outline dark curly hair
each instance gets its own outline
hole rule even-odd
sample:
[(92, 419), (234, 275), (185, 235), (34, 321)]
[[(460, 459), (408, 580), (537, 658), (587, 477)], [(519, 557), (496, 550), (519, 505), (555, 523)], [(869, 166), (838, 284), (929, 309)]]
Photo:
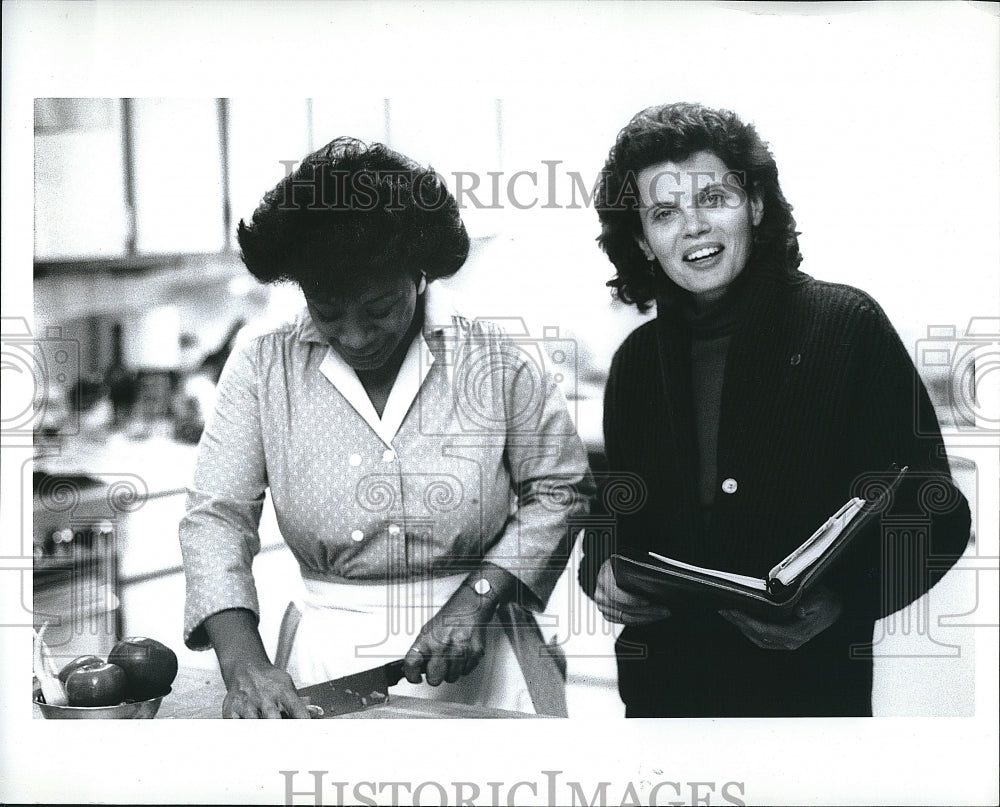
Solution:
[(746, 271), (770, 272), (792, 277), (802, 260), (791, 206), (785, 199), (779, 184), (777, 167), (771, 151), (752, 125), (744, 123), (732, 111), (712, 109), (695, 103), (674, 103), (650, 107), (640, 112), (620, 131), (607, 159), (596, 193), (596, 205), (601, 224), (601, 233), (597, 240), (617, 270), (617, 275), (607, 283), (621, 301), (636, 304), (640, 311), (646, 311), (659, 291), (669, 295), (678, 288), (660, 272), (650, 273), (647, 259), (635, 240), (641, 234), (637, 175), (645, 168), (663, 162), (681, 162), (697, 151), (710, 151), (720, 158), (728, 168), (742, 178), (746, 190), (763, 201), (763, 218), (754, 235), (754, 241)]
[(241, 220), (236, 230), (242, 259), (253, 276), (263, 283), (296, 282), (308, 296), (323, 297), (349, 293), (371, 279), (385, 278), (403, 271), (417, 277), (422, 273), (430, 280), (455, 274), (467, 260), (470, 242), (454, 198), (437, 173), (378, 143), (367, 144), (354, 138), (340, 137), (304, 158), (299, 166), (264, 196), (248, 224)]

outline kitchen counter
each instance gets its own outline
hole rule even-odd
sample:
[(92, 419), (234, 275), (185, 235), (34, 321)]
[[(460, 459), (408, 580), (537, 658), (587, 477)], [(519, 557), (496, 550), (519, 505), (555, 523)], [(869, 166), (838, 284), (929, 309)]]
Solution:
[[(201, 670), (181, 667), (173, 685), (171, 694), (165, 698), (157, 715), (156, 719), (221, 719), (221, 708), (225, 693), (225, 687), (218, 673), (213, 670)], [(369, 707), (365, 710), (339, 717), (350, 719), (385, 719), (389, 718), (422, 719), (444, 718), (455, 719), (526, 719), (546, 716), (464, 705), (411, 697), (393, 695), (390, 689), (389, 701)], [(41, 719), (41, 710), (33, 705), (33, 717)]]
[(197, 445), (184, 443), (162, 436), (151, 436), (144, 439), (136, 439), (121, 433), (115, 433), (99, 439), (89, 439), (83, 436), (71, 436), (56, 444), (36, 446), (35, 470), (58, 476), (87, 475), (109, 486), (117, 482), (132, 483), (141, 495), (153, 497), (181, 491), (190, 484), (197, 453)]
[[(78, 530), (99, 524), (118, 557), (117, 586), (181, 571), (181, 555), (176, 528), (184, 512), (185, 490), (191, 482), (198, 447), (160, 435), (137, 439), (118, 432), (99, 440), (74, 435), (57, 444), (36, 446), (33, 510), (35, 544), (47, 542), (47, 554), (36, 557), (35, 571), (66, 566), (72, 554), (72, 547), (52, 547), (51, 537), (58, 530)], [(260, 530), (262, 552), (284, 546), (268, 500)]]

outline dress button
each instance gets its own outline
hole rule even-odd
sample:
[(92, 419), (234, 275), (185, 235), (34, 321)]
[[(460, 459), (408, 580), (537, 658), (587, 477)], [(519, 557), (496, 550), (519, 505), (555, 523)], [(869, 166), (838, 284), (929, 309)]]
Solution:
[(396, 455), (394, 451), (390, 449), (386, 449), (383, 454), (383, 458), (384, 462), (389, 463), (395, 461)]
[(400, 534), (401, 530), (399, 526), (395, 524), (390, 524), (388, 527), (388, 533), (393, 536), (396, 536)]
[(364, 538), (364, 534), (362, 530), (358, 529), (351, 532), (351, 539), (356, 542), (361, 542)]
[(800, 353), (794, 353), (790, 358), (790, 363), (792, 366), (796, 366), (800, 363), (802, 358)]
[(728, 478), (723, 481), (721, 488), (727, 494), (731, 494), (736, 492), (738, 488), (738, 484), (736, 480), (732, 478)]
[(357, 467), (361, 465), (362, 459), (361, 454), (352, 454), (349, 459), (349, 464), (353, 467)]

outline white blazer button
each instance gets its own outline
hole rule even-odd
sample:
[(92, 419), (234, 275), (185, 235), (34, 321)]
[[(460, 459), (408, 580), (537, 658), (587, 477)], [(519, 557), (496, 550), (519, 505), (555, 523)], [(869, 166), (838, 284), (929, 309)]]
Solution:
[(388, 533), (393, 536), (396, 536), (400, 534), (401, 530), (399, 526), (395, 524), (390, 524), (388, 527)]
[(364, 538), (364, 534), (362, 530), (358, 529), (351, 532), (351, 539), (356, 542), (361, 542)]
[(728, 478), (723, 481), (721, 488), (727, 494), (731, 494), (736, 492), (738, 488), (738, 484), (736, 480), (732, 478)]
[(362, 458), (360, 454), (352, 454), (349, 459), (349, 464), (353, 467), (358, 467), (362, 462)]
[(383, 454), (383, 458), (384, 462), (389, 463), (395, 461), (396, 455), (394, 451), (390, 449), (386, 449)]

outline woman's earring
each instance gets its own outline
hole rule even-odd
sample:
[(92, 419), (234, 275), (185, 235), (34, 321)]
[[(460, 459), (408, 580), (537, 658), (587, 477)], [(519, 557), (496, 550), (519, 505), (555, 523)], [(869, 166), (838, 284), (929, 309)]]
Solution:
[(417, 289), (417, 294), (419, 295), (424, 293), (427, 287), (427, 279), (425, 274), (421, 273), (421, 277), (418, 282)]
[(655, 256), (647, 258), (648, 262), (647, 270), (649, 275), (655, 276), (656, 272), (656, 260)]

